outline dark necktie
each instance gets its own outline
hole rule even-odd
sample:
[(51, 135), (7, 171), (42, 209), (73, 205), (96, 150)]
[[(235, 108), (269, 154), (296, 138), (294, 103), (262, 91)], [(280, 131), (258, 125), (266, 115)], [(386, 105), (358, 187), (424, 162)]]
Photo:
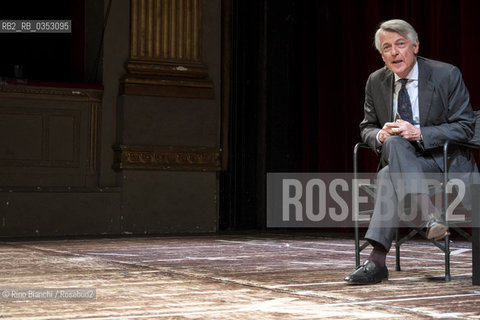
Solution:
[(401, 88), (398, 94), (398, 106), (397, 104), (398, 112), (402, 119), (412, 124), (413, 124), (413, 120), (412, 109), (410, 98), (406, 89), (406, 84), (408, 80), (409, 79), (400, 79), (401, 84)]

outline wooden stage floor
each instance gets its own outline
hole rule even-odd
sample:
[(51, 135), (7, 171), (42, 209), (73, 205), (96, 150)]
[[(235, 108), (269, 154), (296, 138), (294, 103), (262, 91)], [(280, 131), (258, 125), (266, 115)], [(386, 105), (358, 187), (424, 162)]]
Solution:
[(1, 288), (16, 289), (76, 288), (95, 289), (96, 298), (88, 300), (54, 299), (32, 300), (22, 299), (10, 300), (0, 297), (0, 319), (63, 319), (113, 320), (122, 319), (364, 319), (480, 319), (480, 287), (471, 285), (471, 245), (465, 242), (452, 241), (452, 282), (443, 282), (443, 254), (430, 243), (416, 240), (402, 246), (402, 272), (394, 271), (394, 251), (390, 252), (387, 262), (390, 270), (390, 280), (374, 286), (348, 286), (342, 280), (354, 268), (354, 241), (348, 239), (301, 235), (258, 234), (254, 235), (231, 235), (135, 238), (0, 242)]

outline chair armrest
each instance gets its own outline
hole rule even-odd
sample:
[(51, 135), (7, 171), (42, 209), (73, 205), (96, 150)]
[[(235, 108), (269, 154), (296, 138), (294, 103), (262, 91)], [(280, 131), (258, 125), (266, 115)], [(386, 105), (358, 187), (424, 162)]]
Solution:
[(448, 154), (450, 146), (462, 146), (474, 149), (480, 150), (480, 145), (474, 144), (467, 142), (458, 141), (454, 140), (448, 140), (444, 142), (443, 151), (443, 155), (444, 169), (445, 173), (448, 173)]
[(355, 174), (358, 172), (358, 152), (360, 148), (364, 148), (371, 149), (368, 144), (363, 142), (359, 142), (354, 146), (353, 155), (353, 170)]
[(369, 145), (367, 143), (363, 142), (359, 142), (355, 145), (354, 150), (360, 148), (360, 147), (369, 148)]
[(467, 147), (475, 149), (480, 149), (480, 145), (471, 143), (469, 142), (464, 142), (453, 140), (447, 140), (444, 144), (444, 151), (447, 150), (447, 152), (450, 145), (455, 145)]

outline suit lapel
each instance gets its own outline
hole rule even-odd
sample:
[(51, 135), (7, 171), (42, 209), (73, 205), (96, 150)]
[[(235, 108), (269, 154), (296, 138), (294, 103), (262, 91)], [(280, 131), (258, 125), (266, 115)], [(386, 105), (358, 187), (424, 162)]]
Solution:
[(425, 126), (427, 123), (428, 115), (431, 107), (431, 103), (433, 95), (435, 88), (433, 82), (430, 80), (431, 76), (431, 70), (429, 66), (425, 62), (422, 58), (418, 58), (419, 77), (418, 92), (419, 106), (420, 126)]
[(380, 89), (382, 93), (381, 94), (381, 95), (384, 99), (384, 105), (386, 109), (387, 121), (394, 121), (393, 112), (393, 73), (385, 67), (386, 73), (385, 71), (385, 76), (382, 82), (381, 83)]

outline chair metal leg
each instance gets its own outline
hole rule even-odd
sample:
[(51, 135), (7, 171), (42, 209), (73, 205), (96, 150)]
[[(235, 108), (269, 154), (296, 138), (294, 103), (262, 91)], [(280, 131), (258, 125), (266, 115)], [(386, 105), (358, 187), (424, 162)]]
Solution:
[(397, 228), (396, 233), (395, 245), (396, 257), (396, 271), (401, 271), (400, 260), (400, 249), (401, 243), (399, 243), (399, 232)]
[[(443, 155), (444, 168), (443, 181), (443, 189), (444, 205), (443, 212), (445, 221), (448, 225), (447, 217), (446, 212), (447, 214), (448, 203), (449, 203), (447, 190), (448, 178), (448, 155), (449, 143), (448, 141), (444, 144)], [(448, 282), (451, 280), (450, 273), (450, 257), (449, 238), (448, 234), (445, 238), (445, 253), (444, 251), (445, 257), (445, 281)]]
[[(480, 197), (474, 197), (472, 204), (472, 285), (480, 285)], [(473, 184), (472, 187), (472, 194), (480, 194), (480, 184)]]
[(355, 259), (356, 267), (358, 268), (360, 265), (360, 256), (359, 231), (358, 221), (355, 221)]
[[(355, 231), (354, 229), (355, 235), (355, 259), (356, 267), (360, 267), (360, 255), (361, 247), (360, 249), (359, 228), (359, 224), (358, 220), (355, 219)], [(365, 146), (365, 144), (363, 143), (357, 143), (354, 148), (353, 157), (353, 166), (354, 178), (355, 182), (357, 180), (358, 168), (358, 151), (361, 146)], [(353, 200), (356, 202), (359, 200), (355, 199)]]
[(449, 240), (449, 236), (446, 236), (445, 239), (445, 254), (444, 252), (445, 258), (445, 282), (447, 282), (451, 281), (450, 266), (450, 255)]
[(400, 246), (398, 245), (396, 245), (396, 271), (401, 271), (400, 260)]

